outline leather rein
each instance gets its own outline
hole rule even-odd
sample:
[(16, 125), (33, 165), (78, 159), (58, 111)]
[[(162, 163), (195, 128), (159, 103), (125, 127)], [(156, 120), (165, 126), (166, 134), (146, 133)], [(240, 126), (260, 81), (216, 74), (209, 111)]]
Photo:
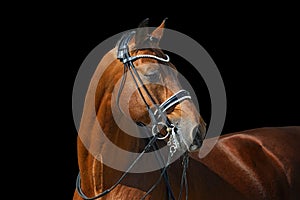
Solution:
[[(157, 140), (163, 140), (169, 137), (168, 145), (170, 149), (170, 152), (167, 163), (161, 170), (160, 176), (150, 189), (145, 193), (141, 200), (146, 198), (157, 186), (163, 177), (165, 182), (168, 200), (175, 200), (174, 194), (171, 187), (167, 170), (169, 166), (171, 158), (178, 148), (178, 142), (175, 136), (176, 134), (176, 128), (170, 121), (166, 115), (165, 111), (187, 99), (191, 99), (189, 92), (185, 90), (181, 90), (175, 93), (160, 105), (157, 104), (145, 86), (132, 61), (142, 58), (151, 58), (166, 63), (170, 61), (169, 57), (165, 53), (165, 58), (146, 54), (142, 55), (130, 56), (128, 44), (131, 38), (135, 35), (135, 31), (124, 34), (120, 41), (118, 46), (117, 57), (124, 65), (124, 71), (117, 97), (117, 104), (119, 108), (119, 101), (125, 82), (127, 71), (129, 71), (134, 81), (138, 91), (146, 107), (150, 117), (152, 126), (151, 133), (149, 133), (149, 140), (147, 144), (139, 155), (128, 168), (114, 185), (93, 197), (87, 197), (81, 189), (80, 173), (78, 173), (76, 184), (76, 189), (81, 198), (85, 200), (94, 200), (104, 196), (111, 192), (126, 176), (142, 156), (151, 148), (155, 151), (158, 162), (162, 163), (164, 159), (158, 150)], [(188, 155), (185, 151), (182, 162), (183, 166), (180, 187), (180, 191), (178, 199), (181, 199), (183, 188), (185, 188), (186, 193), (185, 198), (188, 199), (188, 189), (186, 173), (188, 165)], [(157, 125), (161, 125), (165, 127), (167, 132), (166, 136), (161, 136)], [(139, 86), (139, 83), (154, 107), (151, 109)], [(136, 123), (141, 126), (145, 125), (140, 122)]]

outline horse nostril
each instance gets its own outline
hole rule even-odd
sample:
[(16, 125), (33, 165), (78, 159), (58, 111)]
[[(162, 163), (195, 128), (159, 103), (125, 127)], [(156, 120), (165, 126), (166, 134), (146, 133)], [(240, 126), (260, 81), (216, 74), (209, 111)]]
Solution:
[(202, 140), (203, 139), (202, 134), (201, 127), (202, 126), (198, 125), (196, 126), (195, 126), (192, 132), (192, 137), (195, 139), (193, 140), (197, 139), (201, 139)]
[(192, 134), (193, 140), (192, 144), (190, 146), (190, 151), (194, 151), (198, 149), (202, 146), (203, 141), (201, 133), (201, 128), (199, 124), (198, 126), (194, 127)]

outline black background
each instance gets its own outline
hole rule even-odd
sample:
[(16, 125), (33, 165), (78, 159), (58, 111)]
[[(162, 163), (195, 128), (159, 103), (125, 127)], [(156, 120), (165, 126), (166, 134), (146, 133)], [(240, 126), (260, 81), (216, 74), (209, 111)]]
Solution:
[[(60, 196), (56, 199), (71, 199), (75, 188), (75, 181), (78, 170), (76, 156), (76, 140), (77, 132), (73, 121), (72, 110), (72, 96), (73, 84), (79, 67), (91, 50), (104, 40), (113, 35), (126, 30), (134, 28), (145, 18), (150, 18), (150, 26), (158, 26), (164, 18), (169, 17), (165, 27), (184, 33), (197, 41), (208, 53), (214, 61), (218, 68), (224, 81), (227, 97), (227, 116), (222, 134), (253, 128), (269, 126), (277, 126), (300, 125), (299, 88), (300, 82), (298, 73), (299, 63), (299, 36), (297, 15), (292, 6), (285, 6), (277, 5), (274, 9), (268, 6), (241, 7), (237, 9), (218, 11), (211, 7), (208, 12), (207, 7), (202, 7), (195, 11), (182, 9), (188, 14), (177, 11), (166, 11), (160, 8), (156, 14), (153, 5), (144, 11), (139, 9), (121, 9), (115, 10), (111, 7), (89, 5), (75, 9), (68, 6), (54, 6), (47, 10), (40, 9), (24, 19), (18, 18), (24, 26), (17, 40), (25, 43), (18, 47), (18, 53), (27, 52), (30, 48), (34, 50), (29, 56), (25, 56), (23, 61), (28, 61), (30, 67), (24, 70), (34, 78), (30, 82), (28, 87), (32, 89), (27, 95), (36, 95), (32, 102), (39, 112), (31, 120), (41, 128), (33, 128), (39, 134), (36, 138), (39, 142), (28, 148), (35, 151), (40, 148), (46, 149), (34, 155), (34, 160), (42, 161), (30, 167), (39, 178), (36, 182), (41, 192), (50, 196)], [(200, 105), (205, 119), (209, 118), (209, 110), (204, 105)], [(106, 9), (110, 14), (102, 13)], [(25, 108), (24, 112), (33, 112)], [(208, 91), (203, 91), (206, 96)]]

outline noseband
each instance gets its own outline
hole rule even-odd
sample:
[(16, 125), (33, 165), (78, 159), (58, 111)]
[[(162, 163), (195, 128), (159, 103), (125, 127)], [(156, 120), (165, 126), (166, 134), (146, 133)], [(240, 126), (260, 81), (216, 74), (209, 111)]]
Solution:
[[(124, 35), (120, 40), (117, 51), (117, 57), (124, 65), (124, 70), (123, 75), (117, 97), (117, 105), (121, 111), (119, 104), (120, 98), (125, 82), (127, 74), (127, 71), (129, 71), (133, 79), (139, 93), (147, 109), (151, 122), (152, 130), (151, 128), (152, 137), (144, 149), (114, 185), (104, 191), (96, 196), (92, 197), (87, 197), (81, 189), (80, 182), (80, 173), (78, 174), (76, 182), (76, 189), (81, 198), (88, 200), (94, 200), (104, 196), (113, 190), (125, 177), (130, 171), (135, 164), (142, 156), (142, 155), (152, 147), (156, 151), (158, 148), (156, 144), (156, 140), (162, 140), (170, 136), (168, 144), (170, 147), (170, 157), (172, 157), (178, 146), (175, 136), (176, 132), (175, 127), (167, 117), (166, 112), (169, 108), (173, 107), (185, 100), (192, 98), (187, 90), (180, 90), (171, 96), (161, 104), (158, 104), (151, 95), (139, 75), (133, 63), (136, 59), (147, 58), (154, 59), (166, 63), (170, 61), (169, 56), (165, 54), (165, 58), (159, 57), (154, 55), (146, 54), (131, 56), (129, 50), (128, 43), (135, 34), (135, 30)], [(141, 199), (145, 199), (155, 188), (159, 183), (162, 177), (164, 178), (169, 199), (175, 200), (173, 192), (171, 188), (167, 172), (168, 163), (161, 171), (161, 175), (154, 185), (149, 189)], [(188, 156), (186, 152), (183, 157), (183, 169), (181, 181), (179, 199), (181, 198), (183, 184), (185, 184), (186, 196), (186, 200), (188, 195), (186, 174), (186, 170), (188, 165)], [(159, 135), (160, 131), (157, 125), (161, 125), (165, 127), (167, 131), (167, 135), (160, 137)], [(143, 87), (142, 88), (151, 102), (154, 108), (151, 108), (144, 95), (143, 94), (139, 84)], [(159, 162), (162, 162), (162, 157), (160, 154), (157, 158)], [(148, 39), (153, 40), (152, 36)]]

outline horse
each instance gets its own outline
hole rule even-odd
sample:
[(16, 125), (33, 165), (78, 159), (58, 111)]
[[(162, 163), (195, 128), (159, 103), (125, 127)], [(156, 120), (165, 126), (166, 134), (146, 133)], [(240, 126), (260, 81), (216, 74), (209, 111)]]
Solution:
[[(170, 61), (169, 57), (159, 47), (159, 43), (164, 34), (165, 19), (161, 24), (149, 33), (147, 28), (139, 28), (123, 35), (115, 47), (102, 58), (91, 80), (86, 97), (77, 140), (77, 151), (79, 172), (74, 193), (73, 200), (112, 199), (194, 199), (300, 199), (300, 159), (297, 155), (297, 151), (300, 140), (300, 126), (274, 127), (265, 127), (225, 134), (217, 138), (206, 138), (206, 124), (193, 102), (190, 93), (182, 88), (177, 78), (176, 67)], [(137, 130), (136, 134), (142, 135), (130, 135), (127, 130)], [(147, 27), (148, 19), (141, 23), (139, 27)], [(122, 151), (113, 151), (112, 144), (118, 147)], [(118, 125), (124, 121), (125, 129)], [(149, 165), (156, 169), (145, 170)], [(149, 153), (153, 158), (144, 159)], [(209, 150), (206, 156), (200, 155)], [(143, 163), (136, 168), (137, 163)], [(133, 127), (126, 130), (126, 126)]]

